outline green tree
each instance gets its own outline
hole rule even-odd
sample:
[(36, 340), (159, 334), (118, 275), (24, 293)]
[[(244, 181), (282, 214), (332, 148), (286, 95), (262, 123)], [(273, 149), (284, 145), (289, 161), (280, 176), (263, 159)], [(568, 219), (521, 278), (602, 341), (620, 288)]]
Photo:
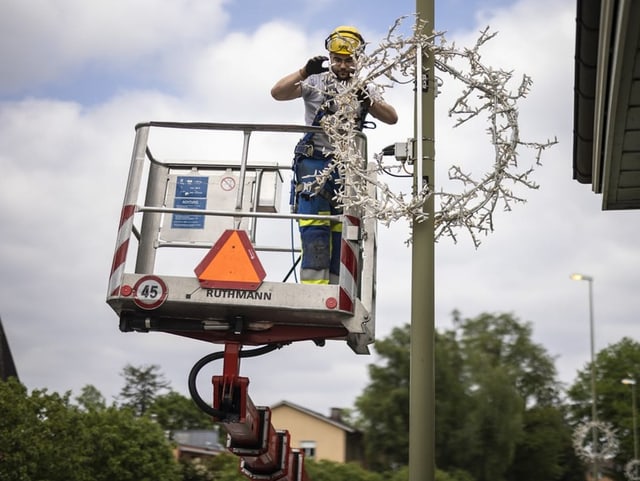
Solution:
[[(633, 411), (631, 387), (621, 383), (623, 379), (630, 378), (640, 383), (640, 343), (624, 336), (619, 342), (610, 345), (596, 354), (595, 362), (596, 386), (596, 397), (597, 416), (599, 420), (607, 422), (615, 429), (619, 444), (619, 450), (612, 464), (615, 477), (619, 479), (624, 479), (623, 467), (634, 457)], [(591, 376), (591, 362), (579, 371), (576, 380), (568, 390), (568, 395), (570, 402), (571, 421), (573, 426), (590, 421), (592, 405)], [(640, 391), (636, 391), (637, 398), (636, 403), (640, 398)], [(635, 389), (640, 388), (636, 384)]]
[(377, 341), (374, 348), (383, 361), (369, 366), (370, 383), (356, 401), (356, 407), (360, 414), (356, 424), (364, 432), (365, 452), (368, 467), (377, 471), (384, 471), (407, 463), (408, 455), (408, 444), (407, 435), (409, 423), (409, 356), (410, 338), (408, 325), (403, 328), (394, 328), (389, 338)]
[(477, 317), (461, 321), (458, 313), (454, 311), (454, 323), (457, 327), (458, 334), (462, 350), (465, 354), (467, 368), (475, 372), (501, 365), (514, 387), (526, 406), (539, 405), (553, 405), (558, 403), (560, 389), (554, 359), (548, 355), (544, 347), (533, 342), (531, 323), (522, 322), (511, 314), (483, 314)]
[(524, 412), (523, 422), (524, 422), (523, 430), (525, 434), (516, 447), (513, 461), (506, 474), (506, 479), (514, 479), (584, 481), (583, 468), (572, 447), (572, 431), (559, 408), (548, 406), (534, 406)]
[[(452, 472), (447, 472), (437, 469), (435, 470), (435, 481), (474, 481), (470, 474), (465, 471), (460, 470), (456, 470)], [(385, 477), (386, 481), (408, 481), (409, 477), (409, 470), (408, 466), (404, 466)]]
[(240, 458), (228, 452), (224, 452), (212, 457), (207, 457), (184, 460), (180, 462), (182, 470), (182, 481), (247, 481), (248, 478), (241, 474), (239, 468)]
[(178, 464), (173, 457), (172, 448), (160, 426), (147, 417), (138, 417), (130, 410), (112, 406), (100, 411), (90, 411), (85, 414), (85, 423), (87, 430), (87, 447), (89, 454), (86, 464), (92, 474), (92, 479), (96, 481), (136, 481), (140, 480), (159, 481), (177, 481), (180, 477)]
[(240, 473), (239, 468), (240, 461), (238, 457), (229, 453), (223, 453), (210, 460), (209, 466), (211, 471), (215, 474), (214, 481), (247, 481), (247, 478)]
[(436, 424), (435, 434), (436, 454), (435, 458), (439, 466), (445, 467), (462, 466), (470, 448), (471, 441), (468, 430), (469, 426), (466, 422), (466, 415), (471, 412), (473, 399), (468, 395), (466, 385), (462, 380), (466, 377), (466, 364), (460, 344), (456, 338), (455, 332), (449, 331), (442, 334), (435, 332), (435, 365), (436, 377), (435, 394)]
[(366, 470), (359, 465), (354, 463), (341, 463), (325, 460), (313, 461), (315, 460), (305, 460), (305, 468), (309, 479), (313, 481), (384, 481), (382, 475)]
[(81, 415), (70, 403), (68, 393), (62, 396), (42, 390), (34, 390), (30, 395), (26, 388), (14, 378), (10, 378), (7, 382), (0, 382), (0, 479), (5, 481), (42, 480), (58, 481), (69, 480), (90, 480), (91, 476), (85, 467), (88, 454), (86, 450), (78, 449), (85, 433)]
[[(530, 324), (521, 322), (510, 314), (483, 314), (475, 318), (462, 320), (454, 312), (454, 329), (435, 334), (436, 424), (436, 463), (447, 475), (462, 478), (469, 476), (478, 481), (497, 481), (508, 479), (511, 467), (527, 453), (532, 459), (541, 460), (548, 466), (538, 466), (536, 473), (543, 472), (555, 476), (547, 479), (563, 479), (567, 472), (562, 466), (571, 443), (562, 413), (559, 393), (560, 389), (553, 360), (541, 346), (532, 341)], [(371, 468), (377, 471), (387, 471), (407, 463), (409, 421), (408, 416), (409, 351), (410, 329), (408, 325), (394, 330), (389, 338), (378, 341), (374, 348), (383, 361), (369, 367), (371, 382), (355, 402), (359, 413), (358, 425), (365, 433), (367, 460)], [(520, 481), (539, 479), (531, 471), (518, 473)], [(561, 428), (560, 443), (552, 438), (558, 434), (550, 426)]]
[(146, 418), (135, 417), (132, 411), (113, 406), (101, 409), (84, 409), (70, 403), (70, 392), (62, 396), (42, 390), (34, 390), (30, 393), (14, 378), (0, 383), (0, 479), (7, 481), (45, 480), (50, 481), (96, 481), (109, 480), (130, 481), (137, 480), (178, 481), (180, 477), (178, 464), (173, 457), (171, 447), (160, 426)]
[(81, 390), (81, 394), (76, 397), (75, 399), (78, 404), (80, 408), (86, 411), (95, 410), (101, 410), (106, 408), (106, 401), (104, 397), (101, 393), (95, 386), (91, 385), (85, 385)]
[(207, 465), (207, 461), (200, 458), (194, 458), (192, 459), (181, 459), (180, 461), (181, 475), (182, 481), (214, 481), (215, 479), (214, 474)]
[(194, 429), (212, 429), (213, 423), (210, 416), (201, 411), (192, 400), (174, 391), (170, 392), (156, 397), (147, 412), (167, 431)]
[(466, 405), (469, 410), (462, 427), (467, 436), (468, 444), (461, 452), (462, 457), (456, 465), (466, 469), (478, 480), (502, 480), (513, 463), (519, 444), (526, 441), (526, 437), (531, 434), (525, 431), (524, 417), (527, 410), (537, 406), (555, 406), (558, 402), (560, 389), (553, 360), (545, 351), (543, 347), (533, 342), (530, 324), (521, 322), (510, 314), (484, 314), (462, 322), (454, 312), (454, 323), (465, 365), (464, 373), (462, 378), (468, 398)]
[(119, 396), (122, 406), (131, 408), (136, 415), (140, 416), (144, 415), (162, 391), (169, 389), (170, 385), (165, 379), (157, 365), (150, 365), (137, 367), (127, 364), (123, 369), (121, 374), (125, 380), (125, 384), (122, 389)]

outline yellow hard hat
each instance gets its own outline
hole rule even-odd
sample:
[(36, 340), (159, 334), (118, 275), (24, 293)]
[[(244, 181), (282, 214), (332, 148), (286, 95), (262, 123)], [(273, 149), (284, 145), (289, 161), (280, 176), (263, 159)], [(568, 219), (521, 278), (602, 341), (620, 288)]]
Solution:
[(364, 40), (362, 36), (356, 28), (352, 26), (339, 26), (333, 30), (331, 34), (325, 39), (325, 47), (329, 52), (338, 54), (351, 55), (357, 51), (364, 48)]

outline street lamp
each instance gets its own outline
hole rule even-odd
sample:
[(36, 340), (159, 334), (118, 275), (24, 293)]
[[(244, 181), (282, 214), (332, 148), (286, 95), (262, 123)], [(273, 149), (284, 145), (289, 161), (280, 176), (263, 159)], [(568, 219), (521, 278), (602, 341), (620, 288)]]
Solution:
[(636, 387), (635, 389), (636, 383), (635, 379), (627, 378), (621, 380), (622, 383), (626, 385), (631, 385), (632, 391), (632, 415), (633, 435), (634, 455), (633, 459), (636, 460), (638, 459), (638, 454), (637, 450), (638, 446), (637, 441), (637, 435), (636, 412)]
[[(583, 280), (588, 282), (589, 286), (589, 308), (590, 330), (590, 345), (591, 367), (591, 386), (592, 408), (592, 421), (593, 425), (592, 430), (592, 441), (594, 451), (598, 449), (597, 441), (598, 441), (597, 429), (596, 425), (597, 421), (596, 394), (596, 376), (595, 369), (594, 338), (593, 299), (593, 279), (591, 276), (575, 273), (570, 276), (572, 280)], [(597, 457), (594, 454), (593, 459), (593, 481), (597, 481), (598, 479)]]

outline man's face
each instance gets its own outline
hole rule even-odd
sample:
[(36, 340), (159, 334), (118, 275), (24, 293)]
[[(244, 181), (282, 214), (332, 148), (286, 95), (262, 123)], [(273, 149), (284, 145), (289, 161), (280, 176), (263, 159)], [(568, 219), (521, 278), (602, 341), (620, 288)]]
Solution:
[(336, 75), (339, 80), (346, 80), (350, 78), (353, 74), (355, 69), (354, 64), (354, 60), (351, 55), (331, 53), (330, 56), (330, 61), (332, 72)]

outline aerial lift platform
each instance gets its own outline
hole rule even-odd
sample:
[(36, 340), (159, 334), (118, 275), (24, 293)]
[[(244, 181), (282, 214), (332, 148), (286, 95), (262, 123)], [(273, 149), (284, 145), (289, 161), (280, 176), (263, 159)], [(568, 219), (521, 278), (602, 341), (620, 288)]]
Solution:
[[(286, 125), (159, 122), (136, 124), (136, 134), (109, 281), (107, 302), (119, 316), (121, 332), (164, 332), (224, 345), (224, 351), (205, 357), (194, 366), (188, 383), (195, 403), (228, 430), (228, 449), (242, 457), (242, 471), (252, 479), (306, 480), (301, 452), (289, 448), (289, 433), (276, 431), (270, 423), (270, 409), (255, 407), (247, 394), (248, 379), (239, 376), (240, 358), (265, 353), (292, 342), (310, 340), (321, 346), (328, 340), (345, 341), (355, 353), (367, 355), (375, 334), (376, 221), (355, 208), (344, 208), (342, 215), (328, 216), (282, 212), (280, 196), (284, 177), (290, 177), (293, 146), (302, 133), (321, 130), (317, 127)], [(295, 282), (295, 271), (300, 252), (296, 221), (305, 218), (329, 219), (343, 224), (339, 282), (331, 285), (308, 285)], [(224, 359), (223, 375), (213, 377), (214, 393), (213, 406), (201, 399), (195, 388), (195, 376), (207, 362)], [(366, 159), (366, 137), (358, 132), (356, 140), (362, 159)], [(343, 180), (347, 194), (351, 184), (348, 178)], [(243, 351), (242, 346), (264, 346)]]

